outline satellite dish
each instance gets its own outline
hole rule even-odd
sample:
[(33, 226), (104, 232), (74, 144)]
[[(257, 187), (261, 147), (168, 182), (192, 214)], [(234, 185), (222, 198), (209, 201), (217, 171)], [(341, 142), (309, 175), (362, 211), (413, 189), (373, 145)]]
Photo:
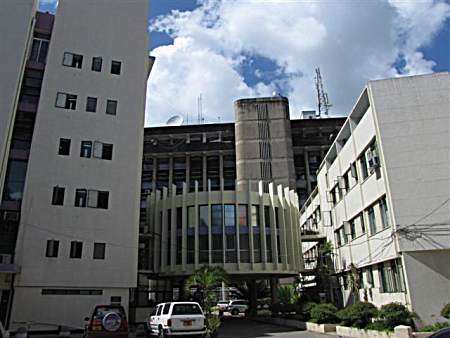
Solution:
[(168, 119), (166, 123), (166, 126), (179, 126), (183, 124), (183, 117), (179, 115), (175, 115)]

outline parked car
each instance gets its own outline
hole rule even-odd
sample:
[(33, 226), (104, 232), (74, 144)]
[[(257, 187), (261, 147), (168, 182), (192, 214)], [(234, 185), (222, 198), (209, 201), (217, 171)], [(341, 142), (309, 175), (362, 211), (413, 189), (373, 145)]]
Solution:
[(226, 311), (230, 312), (233, 315), (238, 315), (239, 313), (243, 313), (247, 314), (249, 308), (248, 303), (246, 300), (230, 300), (230, 301), (227, 307)]
[(229, 304), (229, 301), (224, 300), (217, 302), (217, 307), (219, 311), (219, 312), (223, 312), (226, 311), (227, 308)]
[(428, 337), (431, 338), (450, 338), (450, 328), (445, 328), (436, 332), (430, 336)]
[(93, 311), (91, 317), (86, 317), (85, 320), (86, 321), (84, 335), (85, 338), (128, 338), (128, 325), (124, 308), (120, 305), (96, 305)]
[(199, 304), (195, 302), (171, 302), (158, 304), (155, 311), (150, 315), (147, 321), (147, 324), (151, 335), (155, 335), (160, 337), (177, 336), (194, 336), (201, 337), (206, 333), (205, 322), (205, 316)]

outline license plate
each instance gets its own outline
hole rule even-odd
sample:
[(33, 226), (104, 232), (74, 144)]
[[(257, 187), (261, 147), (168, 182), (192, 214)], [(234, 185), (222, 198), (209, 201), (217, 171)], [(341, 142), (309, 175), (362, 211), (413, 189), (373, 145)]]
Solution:
[(192, 326), (192, 321), (190, 320), (188, 321), (183, 321), (184, 326)]

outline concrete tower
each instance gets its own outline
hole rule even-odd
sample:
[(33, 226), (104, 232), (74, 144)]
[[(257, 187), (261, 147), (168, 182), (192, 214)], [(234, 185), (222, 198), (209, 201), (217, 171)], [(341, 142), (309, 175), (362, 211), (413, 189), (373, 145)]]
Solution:
[(235, 111), (236, 160), (237, 182), (237, 190), (246, 190), (250, 181), (252, 191), (257, 191), (257, 181), (262, 180), (267, 192), (269, 182), (273, 182), (275, 186), (280, 184), (291, 189), (295, 189), (295, 172), (291, 133), (291, 128), (289, 116), (289, 103), (287, 98), (279, 96), (274, 97), (245, 99), (236, 100), (234, 105)]

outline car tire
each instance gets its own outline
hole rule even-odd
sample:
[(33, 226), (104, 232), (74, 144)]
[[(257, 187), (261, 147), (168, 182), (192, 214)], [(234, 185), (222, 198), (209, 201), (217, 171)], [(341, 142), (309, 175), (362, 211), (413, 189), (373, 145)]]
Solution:
[(231, 314), (234, 316), (239, 315), (239, 310), (237, 309), (232, 309)]

